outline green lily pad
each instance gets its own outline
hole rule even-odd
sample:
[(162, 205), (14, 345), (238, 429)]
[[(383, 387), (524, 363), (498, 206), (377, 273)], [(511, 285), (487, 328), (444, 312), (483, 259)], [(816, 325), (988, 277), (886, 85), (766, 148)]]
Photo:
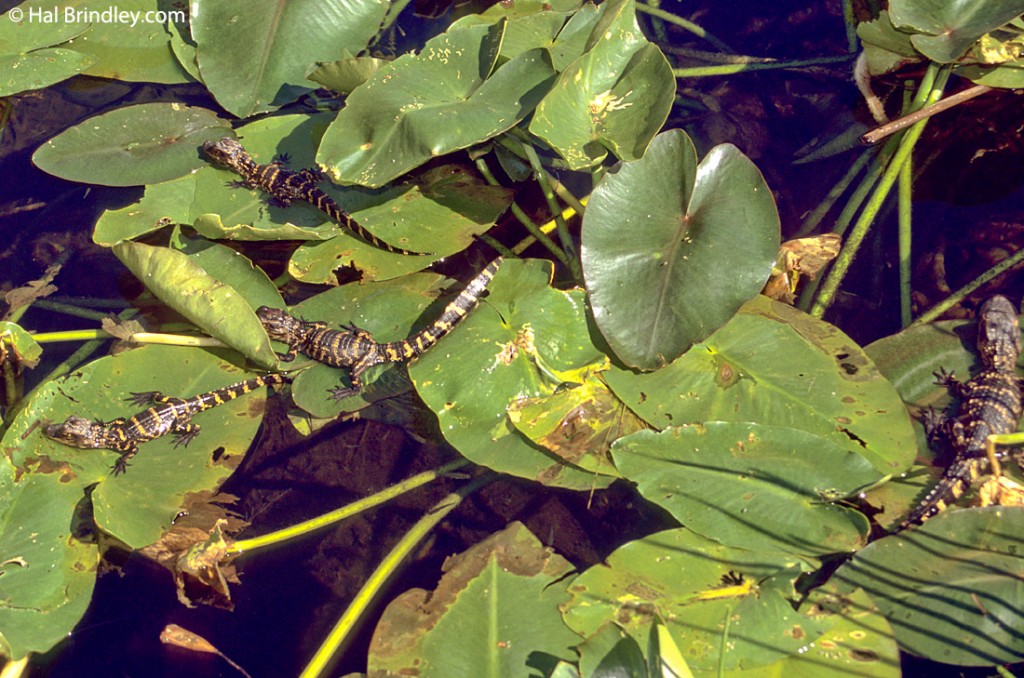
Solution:
[(176, 229), (171, 242), (172, 247), (188, 255), (192, 261), (208, 272), (213, 272), (215, 278), (238, 292), (248, 305), (254, 309), (264, 305), (278, 307), (283, 305), (281, 294), (263, 270), (257, 267), (247, 258), (236, 250), (209, 241), (203, 238), (189, 238)]
[(872, 75), (878, 75), (897, 70), (910, 63), (921, 61), (924, 57), (912, 45), (909, 34), (899, 31), (893, 26), (887, 11), (882, 10), (877, 18), (858, 24), (856, 33), (862, 42), (869, 71)]
[(73, 38), (88, 29), (88, 25), (72, 22), (48, 22), (30, 20), (28, 11), (21, 7), (22, 18), (16, 21), (9, 12), (0, 18), (0, 59), (0, 98), (26, 91), (43, 88), (81, 73), (97, 60), (92, 55), (65, 47), (55, 47)]
[(306, 76), (311, 80), (327, 88), (343, 94), (347, 94), (366, 81), (383, 66), (387, 64), (389, 60), (367, 56), (353, 57), (349, 56), (338, 60), (320, 65)]
[(33, 155), (33, 162), (46, 172), (68, 180), (111, 186), (130, 186), (162, 182), (185, 175), (205, 165), (196, 150), (204, 141), (220, 139), (230, 131), (226, 123), (209, 110), (172, 103), (152, 103), (124, 107), (93, 117), (66, 130), (39, 147)]
[(272, 369), (278, 362), (262, 325), (243, 295), (229, 285), (213, 277), (186, 255), (170, 249), (125, 241), (113, 246), (113, 252), (151, 292), (169, 306), (212, 336), (221, 340), (261, 366)]
[[(600, 564), (589, 568), (568, 586), (573, 599), (562, 608), (564, 621), (577, 633), (588, 637), (613, 619), (640, 643), (645, 644), (652, 622), (662, 620), (693, 671), (716, 671), (721, 663), (724, 670), (747, 669), (772, 663), (806, 649), (832, 627), (835, 620), (813, 612), (810, 605), (795, 611), (793, 601), (797, 599), (794, 583), (801, 573), (813, 569), (813, 562), (768, 550), (753, 551), (721, 545), (684, 529), (674, 529), (633, 541), (615, 550)], [(728, 624), (728, 652), (721, 658), (724, 624)]]
[(728, 545), (813, 556), (852, 551), (866, 544), (868, 521), (861, 513), (832, 502), (857, 492), (882, 477), (864, 458), (815, 435), (792, 428), (749, 423), (709, 422), (698, 425), (669, 428), (662, 432), (640, 431), (615, 442), (611, 451), (619, 471), (636, 484), (643, 497), (667, 510), (680, 522), (701, 535)]
[(200, 2), (191, 19), (192, 35), (197, 45), (196, 56), (203, 81), (220, 104), (236, 116), (245, 117), (275, 109), (296, 99), (317, 86), (305, 76), (317, 62), (329, 62), (363, 50), (377, 31), (389, 5), (379, 0), (357, 3), (329, 1), (306, 4), (297, 3), (236, 5), (222, 2)]
[(776, 257), (780, 241), (779, 220), (771, 193), (755, 166), (732, 145), (717, 146), (698, 166), (694, 146), (682, 130), (671, 130), (656, 137), (644, 158), (609, 173), (593, 190), (583, 221), (581, 257), (596, 323), (618, 357), (629, 366), (645, 369), (661, 368), (720, 327), (764, 286)]
[(408, 368), (422, 401), (437, 414), (442, 435), (459, 451), (474, 462), (507, 473), (551, 485), (581, 489), (606, 486), (610, 479), (572, 465), (531, 442), (512, 425), (505, 411), (518, 399), (548, 396), (566, 385), (582, 383), (590, 373), (602, 370), (608, 358), (591, 344), (588, 330), (583, 291), (561, 292), (550, 287), (552, 268), (550, 261), (505, 261), (492, 282), (489, 296), (445, 338)]
[(613, 622), (608, 622), (578, 647), (580, 658), (580, 672), (576, 674), (595, 678), (611, 678), (618, 676), (645, 678), (649, 676), (647, 663), (638, 642), (624, 630)]
[(564, 68), (550, 91), (539, 104), (530, 125), (530, 131), (543, 139), (563, 156), (571, 169), (585, 169), (603, 161), (609, 150), (622, 160), (638, 160), (667, 118), (677, 89), (670, 65), (659, 49), (645, 39), (637, 23), (634, 0), (614, 0), (601, 5), (585, 48), (586, 52)]
[[(0, 571), (0, 650), (9, 660), (18, 660), (30, 653), (45, 653), (65, 639), (85, 613), (94, 587), (99, 559), (99, 547), (94, 543), (85, 543), (72, 536), (72, 513), (78, 503), (86, 500), (81, 484), (65, 482), (59, 473), (18, 473), (6, 458), (0, 465), (0, 550), (3, 555)], [(2, 444), (6, 453), (20, 444), (8, 430)]]
[(172, 435), (144, 443), (125, 474), (114, 476), (109, 471), (120, 453), (108, 450), (74, 448), (45, 437), (36, 422), (59, 422), (71, 415), (104, 421), (135, 415), (146, 408), (124, 401), (134, 392), (158, 391), (174, 397), (189, 397), (253, 377), (208, 351), (173, 346), (148, 346), (91, 362), (65, 378), (42, 385), (12, 423), (2, 442), (6, 454), (21, 473), (51, 477), (78, 489), (78, 496), (65, 504), (48, 508), (68, 525), (87, 487), (99, 483), (90, 494), (93, 514), (99, 528), (134, 549), (153, 543), (170, 525), (183, 504), (185, 493), (214, 489), (226, 478), (247, 450), (263, 416), (262, 396), (255, 392), (196, 415), (193, 422), (202, 428), (201, 434), (186, 447), (175, 447)]
[(10, 345), (3, 348), (14, 351), (14, 362), (32, 368), (37, 365), (42, 354), (42, 348), (35, 340), (30, 333), (17, 324), (7, 321), (0, 321), (0, 341)]
[(435, 157), (479, 143), (510, 128), (530, 113), (548, 87), (554, 73), (545, 50), (533, 49), (496, 68), (505, 25), (501, 23), (453, 29), (427, 42), (420, 54), (403, 56), (382, 68), (348, 97), (345, 107), (325, 134), (316, 161), (337, 182), (379, 187)]
[(1018, 630), (1024, 627), (1024, 588), (1021, 584), (1021, 562), (1020, 535), (1024, 529), (1024, 511), (1018, 507), (994, 507), (944, 512), (923, 525), (870, 544), (836, 572), (833, 578), (848, 585), (861, 587), (869, 594), (889, 620), (902, 649), (939, 662), (971, 666), (992, 666), (1024, 661), (1024, 639)]
[(509, 405), (508, 414), (515, 427), (532, 441), (572, 464), (605, 475), (618, 475), (611, 460), (610, 449), (614, 441), (633, 432), (646, 428), (646, 424), (632, 413), (608, 388), (597, 376), (587, 375), (585, 382), (575, 387), (564, 388), (548, 396), (520, 399)]
[(1005, 24), (1024, 12), (1024, 4), (1019, 0), (986, 0), (982, 2), (965, 2), (961, 0), (892, 0), (889, 5), (889, 16), (894, 26), (904, 32), (912, 33), (911, 42), (917, 50), (933, 61), (939, 63), (951, 63), (964, 54), (983, 35)]
[(170, 48), (167, 21), (188, 21), (186, 9), (158, 0), (127, 0), (116, 5), (104, 5), (86, 0), (45, 0), (43, 4), (56, 8), (63, 14), (69, 6), (77, 11), (88, 10), (93, 14), (78, 14), (79, 19), (91, 23), (90, 29), (75, 40), (75, 48), (93, 55), (97, 62), (86, 71), (86, 75), (126, 81), (168, 84), (183, 84), (193, 80), (174, 57)]
[(891, 383), (884, 379), (865, 352), (838, 329), (779, 302), (759, 297), (744, 306), (728, 324), (663, 370), (642, 375), (613, 367), (603, 375), (615, 394), (637, 414), (657, 428), (709, 421), (757, 422), (803, 430), (830, 441), (834, 445), (864, 457), (882, 474), (895, 474), (908, 468), (916, 455), (916, 438), (904, 405)]
[(367, 666), (370, 674), (415, 675), (426, 677), (548, 675), (558, 660), (575, 659), (572, 647), (581, 640), (563, 623), (557, 608), (569, 598), (564, 587), (557, 584), (574, 569), (567, 561), (542, 545), (523, 525), (517, 522), (447, 561), (445, 571), (434, 593), (415, 588), (398, 596), (387, 606), (372, 638)]

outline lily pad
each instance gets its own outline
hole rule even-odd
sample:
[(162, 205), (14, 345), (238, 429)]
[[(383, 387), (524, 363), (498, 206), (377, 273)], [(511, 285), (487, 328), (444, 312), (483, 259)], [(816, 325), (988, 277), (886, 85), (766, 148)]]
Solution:
[(743, 303), (756, 296), (770, 274), (780, 244), (779, 219), (770, 191), (753, 163), (731, 145), (718, 146), (698, 165), (693, 144), (681, 129), (659, 134), (642, 160), (624, 164), (601, 180), (590, 198), (582, 226), (582, 261), (595, 320), (617, 356), (629, 366), (653, 370), (670, 362), (729, 320)]
[(83, 0), (43, 0), (30, 5), (60, 13), (57, 23), (71, 19), (90, 27), (73, 41), (75, 49), (93, 55), (96, 62), (86, 71), (86, 75), (125, 81), (176, 84), (188, 83), (191, 78), (174, 57), (169, 47), (167, 21), (187, 21), (187, 11), (158, 0), (121, 0), (115, 5), (104, 5)]
[(317, 86), (305, 76), (317, 62), (335, 61), (345, 55), (362, 51), (377, 31), (389, 6), (385, 0), (372, 0), (356, 3), (333, 0), (311, 3), (236, 4), (200, 1), (191, 19), (192, 35), (196, 43), (196, 58), (205, 84), (223, 107), (240, 118), (275, 109), (294, 100)]
[(435, 157), (479, 143), (510, 128), (529, 114), (548, 88), (554, 73), (545, 49), (531, 50), (498, 67), (497, 63), (505, 27), (504, 23), (453, 29), (427, 42), (420, 54), (403, 56), (382, 68), (347, 98), (346, 105), (324, 136), (316, 161), (337, 182), (379, 187)]
[[(0, 650), (9, 660), (18, 660), (30, 653), (44, 653), (65, 639), (87, 610), (94, 586), (99, 559), (99, 547), (94, 543), (86, 543), (73, 536), (72, 513), (78, 503), (86, 501), (84, 488), (79, 483), (67, 483), (60, 473), (20, 473), (5, 459), (0, 464), (0, 549), (3, 554), (0, 572)], [(6, 454), (19, 444), (9, 430), (2, 443)]]
[(1016, 507), (992, 507), (944, 512), (921, 526), (872, 543), (837, 571), (834, 579), (866, 590), (891, 623), (901, 647), (911, 653), (944, 663), (972, 666), (993, 666), (1024, 661), (1024, 639), (1018, 631), (1024, 627), (1024, 593), (1020, 577), (1020, 535), (1024, 529), (1024, 510)]
[(559, 581), (574, 569), (567, 561), (544, 547), (521, 523), (514, 524), (447, 561), (444, 574), (434, 592), (414, 588), (394, 598), (383, 614), (371, 641), (368, 669), (371, 674), (416, 675), (427, 677), (548, 675), (558, 661), (576, 658), (572, 648), (580, 639), (563, 622), (557, 608), (569, 598)]
[(151, 292), (169, 306), (212, 336), (221, 340), (261, 366), (271, 368), (278, 363), (262, 325), (243, 295), (229, 285), (213, 277), (185, 254), (166, 248), (156, 247), (124, 240), (113, 247), (113, 252)]
[(587, 325), (584, 296), (580, 290), (564, 292), (550, 288), (552, 269), (551, 262), (506, 260), (491, 283), (489, 297), (436, 346), (408, 368), (421, 399), (437, 414), (442, 434), (459, 451), (474, 462), (502, 472), (556, 486), (583, 489), (608, 485), (609, 479), (571, 464), (529, 441), (508, 419), (507, 408), (518, 399), (548, 396), (564, 386), (583, 382), (590, 373), (603, 370), (608, 358), (591, 343)]
[(904, 32), (913, 33), (910, 39), (916, 49), (934, 62), (941, 63), (951, 63), (960, 57), (983, 35), (1005, 24), (1024, 12), (1024, 4), (1019, 0), (987, 0), (983, 2), (965, 2), (961, 0), (892, 0), (889, 5), (889, 16), (894, 26)]
[(609, 150), (622, 160), (638, 160), (666, 120), (675, 96), (676, 86), (670, 65), (658, 47), (648, 42), (637, 24), (634, 0), (616, 0), (602, 3), (585, 47), (585, 53), (563, 69), (550, 91), (539, 104), (530, 125), (530, 131), (543, 139), (563, 156), (571, 169), (585, 169), (603, 161)]
[(5, 14), (0, 21), (0, 77), (0, 97), (5, 97), (25, 91), (43, 88), (83, 72), (97, 60), (92, 55), (66, 47), (57, 47), (88, 29), (88, 25), (74, 22), (47, 22), (30, 20), (22, 8), (22, 18), (16, 21), (11, 14)]
[(905, 408), (897, 392), (856, 344), (836, 328), (784, 304), (760, 296), (748, 304), (727, 325), (666, 368), (646, 375), (613, 368), (603, 375), (611, 388), (632, 410), (656, 428), (711, 421), (756, 422), (799, 429), (824, 438), (840, 448), (865, 457), (882, 475), (905, 471), (916, 455), (915, 435)]
[(728, 545), (813, 556), (852, 551), (866, 544), (868, 521), (861, 513), (832, 502), (857, 492), (882, 477), (863, 457), (845, 450), (820, 437), (793, 428), (747, 423), (709, 422), (699, 425), (671, 428), (662, 432), (640, 431), (617, 441), (612, 448), (617, 469), (635, 483), (643, 497), (669, 511), (677, 520), (699, 534)]
[(50, 139), (33, 154), (33, 162), (46, 172), (68, 180), (111, 186), (130, 186), (162, 182), (182, 176), (205, 165), (195, 149), (206, 141), (219, 139), (229, 132), (228, 124), (209, 110), (172, 103), (151, 103), (120, 108), (88, 119)]
[[(836, 620), (810, 614), (808, 609), (794, 610), (794, 583), (801, 573), (813, 569), (813, 562), (768, 550), (752, 551), (720, 545), (685, 529), (674, 529), (628, 543), (612, 552), (602, 563), (587, 570), (568, 586), (573, 599), (562, 608), (565, 621), (578, 634), (589, 636), (612, 619), (644, 645), (653, 621), (662, 620), (693, 671), (748, 669), (766, 665), (802, 651), (827, 631)], [(722, 658), (724, 624), (728, 624), (728, 649)]]

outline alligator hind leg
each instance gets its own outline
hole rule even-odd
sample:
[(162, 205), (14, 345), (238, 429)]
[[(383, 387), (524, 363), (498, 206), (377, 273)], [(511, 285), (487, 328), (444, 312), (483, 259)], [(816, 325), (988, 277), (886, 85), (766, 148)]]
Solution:
[(200, 426), (195, 424), (188, 423), (177, 426), (173, 429), (175, 438), (174, 447), (187, 446), (200, 432)]

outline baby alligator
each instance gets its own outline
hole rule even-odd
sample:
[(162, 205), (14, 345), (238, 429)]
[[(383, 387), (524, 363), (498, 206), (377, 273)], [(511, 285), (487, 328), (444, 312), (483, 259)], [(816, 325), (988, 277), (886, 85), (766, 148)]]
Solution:
[(137, 454), (139, 445), (172, 432), (176, 435), (175, 446), (186, 445), (200, 433), (200, 427), (189, 422), (195, 414), (223, 404), (266, 385), (286, 383), (288, 377), (278, 374), (268, 374), (185, 399), (167, 396), (155, 391), (134, 393), (127, 400), (137, 405), (153, 404), (149, 408), (127, 419), (119, 418), (106, 423), (70, 415), (63, 423), (46, 426), (44, 432), (47, 437), (70, 446), (87, 449), (111, 449), (122, 453), (113, 465), (112, 472), (116, 476), (127, 470), (129, 460)]
[(404, 340), (384, 343), (377, 343), (370, 333), (354, 326), (339, 330), (330, 329), (324, 322), (307, 322), (294, 317), (280, 309), (264, 306), (257, 308), (257, 314), (271, 338), (289, 345), (288, 354), (279, 354), (282, 361), (291, 362), (298, 351), (319, 362), (332, 366), (350, 368), (350, 387), (330, 389), (333, 399), (339, 400), (358, 394), (362, 389), (361, 376), (371, 367), (378, 364), (404, 361), (421, 355), (455, 327), (457, 323), (473, 309), (498, 270), (503, 258), (499, 257), (489, 263), (444, 310), (440, 317), (428, 327)]
[(964, 384), (943, 370), (936, 374), (938, 384), (945, 386), (953, 397), (960, 400), (956, 416), (952, 418), (934, 410), (925, 412), (924, 423), (930, 441), (944, 436), (951, 444), (955, 453), (954, 461), (946, 470), (938, 483), (899, 526), (898, 530), (921, 523), (937, 514), (965, 493), (975, 479), (989, 472), (988, 436), (1015, 432), (1022, 416), (1021, 379), (1015, 374), (1015, 366), (1022, 348), (1016, 310), (1010, 301), (1001, 295), (987, 300), (980, 309), (977, 344), (983, 367), (982, 371)]
[(276, 203), (284, 207), (296, 200), (308, 202), (341, 225), (375, 246), (396, 254), (411, 255), (421, 255), (426, 253), (414, 252), (393, 246), (380, 240), (352, 218), (329, 196), (318, 187), (321, 177), (313, 170), (307, 169), (297, 172), (284, 168), (281, 162), (276, 160), (268, 164), (259, 164), (247, 153), (240, 143), (228, 136), (216, 142), (206, 142), (203, 146), (203, 152), (218, 164), (230, 169), (241, 176), (246, 186), (269, 193)]

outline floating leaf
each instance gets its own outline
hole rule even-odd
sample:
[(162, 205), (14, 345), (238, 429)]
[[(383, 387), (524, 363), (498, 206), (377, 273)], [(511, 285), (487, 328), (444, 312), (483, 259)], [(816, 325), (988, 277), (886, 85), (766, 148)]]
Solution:
[(212, 336), (221, 340), (266, 369), (276, 366), (277, 360), (263, 327), (252, 308), (237, 290), (211, 276), (183, 253), (165, 248), (125, 241), (113, 246), (113, 252), (151, 292), (169, 306)]
[[(65, 639), (85, 613), (94, 587), (100, 551), (95, 543), (85, 543), (72, 536), (72, 513), (76, 504), (84, 500), (84, 489), (79, 483), (70, 483), (59, 473), (18, 473), (7, 458), (0, 462), (0, 574), (0, 650), (9, 660), (19, 660), (31, 652), (43, 654)], [(6, 457), (22, 444), (17, 438), (26, 432), (25, 423), (28, 417), (22, 416), (15, 420), (2, 442)]]
[(864, 457), (882, 474), (893, 474), (905, 470), (916, 456), (916, 442), (906, 409), (893, 387), (881, 375), (859, 346), (836, 328), (781, 303), (760, 296), (746, 305), (728, 324), (666, 368), (645, 375), (614, 368), (603, 374), (610, 387), (633, 411), (657, 428), (709, 421), (757, 422), (800, 429), (831, 441), (834, 445)]
[(216, 1), (195, 0), (191, 25), (199, 68), (205, 83), (220, 104), (236, 116), (245, 117), (275, 109), (296, 99), (316, 86), (305, 76), (317, 62), (333, 61), (345, 55), (362, 51), (378, 29), (389, 6), (385, 0), (372, 0), (354, 3), (341, 0), (324, 0), (313, 3), (260, 3), (241, 5)]
[(435, 347), (408, 368), (422, 400), (437, 414), (443, 436), (473, 462), (549, 485), (581, 489), (607, 485), (610, 479), (585, 471), (534, 445), (511, 424), (506, 413), (509, 405), (519, 399), (550, 395), (566, 384), (583, 382), (587, 373), (603, 370), (608, 358), (590, 343), (584, 299), (581, 290), (565, 292), (550, 288), (552, 269), (551, 262), (506, 260), (491, 283), (488, 298)]
[(588, 375), (583, 384), (562, 389), (548, 396), (519, 399), (510, 405), (508, 412), (510, 421), (529, 439), (570, 463), (595, 472), (610, 475), (617, 474), (611, 461), (610, 447), (615, 440), (645, 427), (644, 423), (613, 395), (606, 385), (594, 375)]
[(162, 182), (185, 175), (205, 164), (195, 150), (206, 141), (218, 139), (229, 133), (227, 123), (208, 110), (174, 103), (151, 103), (120, 108), (91, 118), (68, 129), (39, 147), (33, 155), (32, 161), (46, 172), (68, 180), (111, 186), (130, 186)]
[(921, 526), (872, 543), (837, 571), (834, 579), (866, 590), (888, 619), (903, 650), (943, 663), (973, 666), (989, 666), (1013, 663), (1024, 659), (1024, 639), (1018, 631), (1024, 627), (1024, 589), (1021, 585), (1020, 535), (1024, 529), (1024, 509), (993, 507), (979, 509), (946, 511)]
[(960, 57), (983, 35), (1005, 24), (1024, 12), (1024, 4), (1019, 0), (986, 0), (982, 2), (965, 2), (961, 0), (892, 0), (889, 5), (889, 16), (894, 26), (904, 32), (912, 33), (910, 40), (916, 49), (934, 62), (941, 63), (951, 63)]
[(530, 131), (545, 140), (565, 158), (572, 170), (591, 167), (605, 158), (609, 150), (622, 160), (638, 160), (666, 120), (675, 95), (676, 87), (671, 68), (660, 49), (646, 40), (636, 22), (634, 0), (616, 0), (601, 5), (583, 55), (563, 69), (551, 90), (540, 103), (530, 125)]
[(567, 561), (542, 545), (523, 525), (517, 522), (447, 561), (445, 572), (433, 593), (415, 588), (396, 597), (384, 612), (371, 641), (367, 670), (375, 675), (468, 676), (501, 675), (505, 676), (548, 675), (556, 661), (576, 658), (571, 648), (580, 639), (564, 625), (557, 608), (569, 598), (564, 588), (556, 584), (574, 569)]
[(720, 327), (762, 288), (771, 271), (779, 245), (779, 220), (770, 191), (753, 163), (731, 145), (716, 146), (698, 166), (692, 141), (679, 129), (659, 134), (642, 160), (624, 164), (601, 181), (590, 198), (582, 228), (582, 260), (595, 320), (617, 356), (633, 368), (654, 369), (665, 365)]
[(69, 4), (78, 5), (77, 10), (89, 10), (90, 13), (78, 15), (81, 20), (91, 22), (90, 29), (74, 41), (76, 48), (96, 56), (97, 62), (86, 71), (86, 75), (126, 81), (171, 84), (184, 84), (192, 79), (178, 62), (170, 49), (165, 17), (175, 21), (186, 21), (188, 16), (183, 6), (173, 6), (160, 0), (119, 0), (116, 6), (91, 3), (81, 0), (71, 3), (54, 0), (48, 0), (48, 4), (55, 5), (62, 13)]
[(530, 113), (550, 84), (553, 72), (546, 50), (531, 50), (496, 68), (505, 22), (454, 29), (429, 41), (418, 55), (406, 55), (382, 68), (348, 97), (345, 108), (326, 132), (316, 160), (335, 181), (377, 188), (433, 158), (483, 141), (509, 129)]
[[(809, 605), (795, 612), (793, 602), (798, 597), (792, 585), (802, 572), (813, 568), (812, 562), (768, 550), (751, 551), (721, 545), (682, 528), (662, 532), (620, 546), (599, 564), (588, 569), (568, 586), (573, 599), (562, 608), (565, 622), (580, 635), (590, 636), (609, 620), (614, 620), (639, 642), (645, 644), (653, 621), (662, 620), (693, 671), (716, 671), (721, 664), (725, 670), (748, 669), (769, 664), (805, 649), (831, 627), (835, 620), (809, 613)], [(728, 625), (728, 650), (722, 658), (723, 623)]]
[(84, 71), (96, 61), (94, 56), (65, 47), (56, 47), (87, 30), (88, 24), (59, 21), (52, 22), (34, 21), (27, 16), (25, 10), (21, 8), (23, 18), (16, 21), (10, 13), (0, 17), (0, 74), (0, 97), (5, 97), (25, 91), (43, 88), (71, 77)]
[(793, 428), (747, 423), (709, 422), (703, 424), (669, 429), (662, 432), (641, 431), (615, 442), (612, 455), (620, 472), (635, 483), (643, 497), (667, 510), (680, 522), (701, 535), (728, 545), (813, 556), (856, 550), (865, 544), (869, 525), (863, 514), (831, 502), (855, 493), (882, 477), (863, 457), (844, 450), (822, 438)]
[(188, 255), (193, 261), (218, 280), (236, 290), (249, 305), (254, 309), (260, 306), (281, 306), (283, 302), (279, 291), (263, 270), (257, 267), (247, 258), (239, 252), (228, 247), (211, 242), (203, 238), (189, 238), (178, 230), (172, 239), (172, 247)]
[(32, 368), (37, 365), (42, 354), (42, 349), (30, 333), (15, 323), (0, 320), (0, 340), (4, 343), (0, 348), (0, 362), (6, 362), (10, 359), (5, 356), (8, 350), (14, 351), (14, 362)]

